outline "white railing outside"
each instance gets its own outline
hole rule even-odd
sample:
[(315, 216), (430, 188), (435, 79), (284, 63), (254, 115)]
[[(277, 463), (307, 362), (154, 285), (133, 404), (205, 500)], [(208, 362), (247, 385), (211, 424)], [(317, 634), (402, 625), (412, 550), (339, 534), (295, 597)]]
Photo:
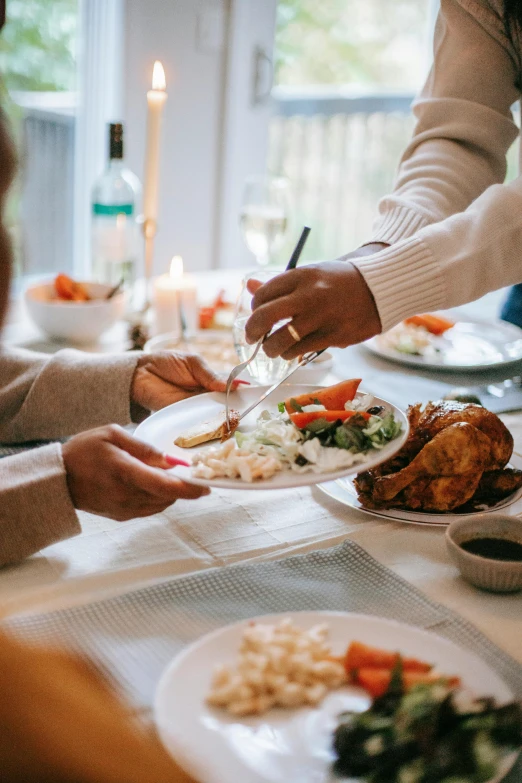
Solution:
[(11, 97), (22, 113), (21, 166), (21, 182), (17, 232), (20, 251), (20, 272), (24, 275), (50, 274), (63, 270), (72, 270), (73, 262), (74, 149), (75, 139), (75, 96), (67, 93), (14, 93)]
[(274, 115), (271, 122), (268, 165), (270, 172), (287, 176), (293, 187), (295, 220), (298, 226), (307, 223), (314, 227), (305, 253), (308, 258), (334, 258), (369, 239), (378, 201), (392, 186), (400, 155), (411, 135), (414, 121), (410, 111), (413, 94), (363, 94), (352, 91), (310, 90), (294, 90), (277, 88), (274, 92)]

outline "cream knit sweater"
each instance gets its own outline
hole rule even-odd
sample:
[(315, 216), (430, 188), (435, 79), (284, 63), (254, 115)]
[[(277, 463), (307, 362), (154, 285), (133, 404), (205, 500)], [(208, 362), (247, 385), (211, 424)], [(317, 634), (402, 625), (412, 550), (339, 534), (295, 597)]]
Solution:
[(402, 158), (394, 192), (382, 200), (372, 241), (388, 242), (392, 247), (355, 261), (373, 293), (384, 331), (411, 314), (462, 304), (474, 300), (490, 291), (522, 281), (522, 177), (505, 186), (506, 154), (518, 133), (511, 114), (511, 107), (520, 97), (522, 40), (508, 40), (504, 31), (501, 0), (441, 0), (441, 8), (435, 31), (434, 64), (422, 93), (413, 106), (417, 124), (413, 138)]
[[(130, 387), (137, 361), (136, 354), (95, 356), (67, 349), (51, 356), (5, 349), (0, 351), (0, 443), (15, 443), (34, 440), (50, 440), (109, 423), (130, 424)], [(0, 566), (18, 561), (50, 544), (82, 532), (68, 491), (60, 444), (52, 444), (14, 456), (0, 459)]]

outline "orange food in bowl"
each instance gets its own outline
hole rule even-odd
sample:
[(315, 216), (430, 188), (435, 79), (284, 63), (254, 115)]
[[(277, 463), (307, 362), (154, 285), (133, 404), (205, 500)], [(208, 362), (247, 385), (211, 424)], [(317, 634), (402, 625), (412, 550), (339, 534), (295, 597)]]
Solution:
[(57, 275), (54, 282), (54, 286), (57, 297), (62, 300), (80, 302), (90, 301), (91, 298), (88, 293), (84, 284), (75, 281), (65, 274), (62, 273)]

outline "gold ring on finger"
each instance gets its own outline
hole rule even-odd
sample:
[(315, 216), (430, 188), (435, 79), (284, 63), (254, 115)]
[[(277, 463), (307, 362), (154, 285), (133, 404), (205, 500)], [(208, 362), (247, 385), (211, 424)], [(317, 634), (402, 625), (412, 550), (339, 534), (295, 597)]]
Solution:
[(294, 340), (296, 342), (300, 342), (301, 338), (297, 330), (292, 324), (293, 323), (289, 323), (288, 325), (287, 323), (287, 328), (290, 334)]

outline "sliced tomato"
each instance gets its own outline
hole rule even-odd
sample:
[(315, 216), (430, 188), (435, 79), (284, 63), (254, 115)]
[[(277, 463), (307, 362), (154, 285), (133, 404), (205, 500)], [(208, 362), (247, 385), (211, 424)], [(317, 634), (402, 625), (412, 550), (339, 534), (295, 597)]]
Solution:
[[(321, 419), (331, 423), (339, 420), (344, 422), (354, 416), (357, 412), (344, 410), (332, 411), (327, 410), (325, 411), (319, 411), (295, 413), (291, 414), (290, 417), (291, 421), (300, 429), (302, 429), (312, 422)], [(367, 421), (370, 417), (370, 415), (366, 413), (360, 413)]]
[(446, 331), (453, 327), (456, 324), (450, 320), (438, 315), (428, 313), (418, 315), (405, 319), (404, 324), (422, 327), (434, 335), (441, 335)]
[[(370, 646), (358, 641), (353, 641), (349, 646), (344, 661), (345, 668), (348, 674), (355, 670), (371, 668), (382, 669), (393, 669), (400, 657), (400, 653)], [(408, 671), (429, 672), (432, 668), (432, 664), (412, 658), (402, 658), (403, 671)]]
[[(393, 672), (389, 669), (364, 668), (357, 671), (355, 678), (355, 682), (366, 690), (373, 698), (377, 698), (383, 695), (388, 690)], [(448, 677), (438, 674), (408, 671), (410, 672), (403, 672), (402, 679), (403, 686), (405, 690), (409, 690), (417, 685), (424, 684), (432, 684), (436, 682), (443, 682), (452, 688), (461, 686), (459, 677)]]
[(306, 393), (293, 398), (287, 398), (285, 401), (285, 407), (288, 413), (293, 414), (296, 410), (292, 403), (293, 399), (301, 408), (311, 404), (320, 404), (330, 411), (334, 411), (343, 410), (345, 403), (354, 399), (358, 388), (362, 379), (350, 379), (329, 387), (318, 389), (310, 393)]

